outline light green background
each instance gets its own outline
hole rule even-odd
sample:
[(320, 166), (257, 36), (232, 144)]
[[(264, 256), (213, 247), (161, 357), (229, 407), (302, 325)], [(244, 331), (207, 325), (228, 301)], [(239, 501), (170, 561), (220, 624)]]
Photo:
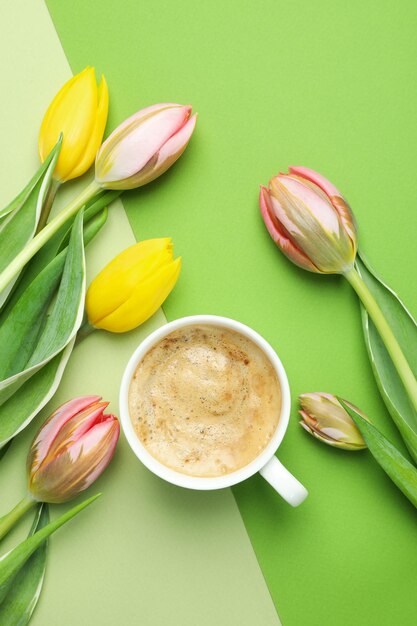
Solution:
[(290, 508), (257, 476), (235, 490), (235, 496), (284, 626), (410, 625), (415, 623), (417, 576), (416, 512), (366, 453), (350, 454), (323, 447), (298, 427), (295, 398), (299, 392), (317, 390), (333, 391), (357, 403), (390, 435), (398, 440), (373, 382), (361, 334), (358, 302), (343, 279), (314, 276), (295, 268), (280, 255), (265, 232), (257, 207), (258, 185), (293, 163), (317, 168), (345, 192), (359, 221), (361, 243), (375, 265), (416, 314), (417, 152), (416, 30), (417, 6), (414, 0), (349, 0), (261, 0), (245, 2), (234, 0), (132, 0), (72, 1), (47, 0), (54, 22), (73, 71), (91, 63), (107, 75), (111, 96), (110, 128), (140, 107), (158, 101), (191, 102), (199, 113), (198, 127), (189, 149), (172, 171), (148, 187), (125, 195), (124, 201), (137, 237), (171, 234), (184, 261), (181, 281), (164, 309), (169, 319), (192, 313), (216, 313), (235, 317), (259, 330), (278, 351), (288, 371), (294, 397), (293, 419), (279, 456), (310, 489), (310, 497), (297, 511)]
[[(141, 466), (122, 437), (111, 467), (88, 493), (103, 491), (102, 498), (52, 538), (44, 589), (31, 623), (35, 626), (113, 625), (174, 626), (251, 626), (259, 620), (267, 626), (279, 626), (279, 621), (230, 489), (208, 494), (186, 491), (165, 484)], [(37, 166), (36, 141), (39, 124), (51, 98), (71, 72), (44, 3), (40, 1), (13, 0), (2, 4), (2, 21), (0, 27), (2, 148), (7, 157), (2, 166), (1, 205), (5, 204), (23, 185)], [(118, 337), (99, 331), (75, 349), (59, 391), (49, 406), (49, 410), (75, 395), (98, 393), (111, 402), (109, 409), (116, 413), (119, 382), (126, 362), (141, 338), (167, 320), (161, 310), (139, 330)], [(35, 429), (47, 415), (46, 411), (19, 437), (0, 464), (1, 514), (10, 509), (25, 492), (25, 457)], [(93, 276), (116, 253), (135, 241), (121, 202), (113, 204), (106, 227), (88, 248), (87, 261), (89, 277)], [(28, 518), (2, 546), (2, 550), (12, 546), (31, 524)], [(76, 192), (74, 185), (67, 185), (60, 199), (61, 203)], [(65, 508), (54, 506), (50, 512), (55, 516)]]

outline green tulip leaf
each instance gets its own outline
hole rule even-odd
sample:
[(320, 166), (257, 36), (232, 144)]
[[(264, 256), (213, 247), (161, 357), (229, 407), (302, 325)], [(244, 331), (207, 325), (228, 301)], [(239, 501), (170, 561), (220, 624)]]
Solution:
[[(85, 295), (85, 264), (83, 238), (83, 216), (81, 211), (75, 219), (67, 252), (60, 283), (49, 312), (42, 327), (38, 331), (35, 347), (24, 369), (0, 381), (0, 404), (6, 401), (24, 383), (47, 363), (64, 349), (75, 336), (82, 321)], [(20, 317), (21, 324), (13, 327), (16, 342), (21, 343), (20, 326), (25, 326), (24, 320)], [(59, 263), (59, 256), (51, 263)], [(10, 316), (6, 318), (5, 324), (9, 322)], [(42, 307), (39, 303), (33, 306)], [(23, 296), (27, 295), (27, 290)]]
[[(45, 244), (29, 262), (25, 267), (21, 274), (21, 278), (8, 301), (12, 301), (12, 306), (30, 283), (58, 254), (68, 246), (69, 241), (75, 216), (71, 216), (60, 228)], [(109, 204), (107, 196), (110, 194), (105, 194), (92, 204), (87, 205), (84, 214), (83, 222), (84, 226), (84, 245), (86, 246), (95, 236), (106, 222), (108, 214), (107, 205)], [(6, 312), (10, 307), (8, 302), (5, 308)], [(105, 198), (106, 202), (102, 202)]]
[[(21, 277), (10, 299), (16, 301), (16, 292), (20, 295), (28, 285), (47, 264), (51, 262), (53, 258), (67, 246), (69, 241), (72, 227), (76, 216), (71, 216), (43, 246), (25, 267), (21, 274)], [(97, 199), (96, 197), (86, 205), (84, 212), (84, 236), (85, 246), (93, 238), (104, 224), (108, 216), (107, 206), (119, 196), (121, 192), (117, 191), (103, 193)], [(5, 308), (9, 308), (9, 301)]]
[[(0, 624), (3, 626), (24, 626), (29, 623), (32, 614), (35, 608), (41, 592), (46, 568), (47, 550), (47, 539), (32, 555), (24, 564), (14, 577), (9, 580), (4, 586), (5, 596), (0, 605)], [(38, 508), (28, 537), (30, 537), (49, 523), (49, 510), (47, 504), (41, 504)]]
[[(417, 461), (417, 414), (409, 399), (395, 367), (376, 329), (365, 308), (361, 305), (364, 336), (370, 360), (376, 381), (383, 399), (412, 457)], [(356, 261), (357, 270), (379, 305), (397, 340), (415, 376), (417, 377), (417, 326), (416, 322), (394, 291), (389, 288), (372, 270), (367, 260), (361, 255)]]
[(52, 160), (56, 154), (55, 163), (56, 163), (62, 144), (62, 136), (60, 136), (56, 144), (47, 158), (34, 175), (22, 191), (4, 208), (0, 212), (0, 218), (2, 218), (9, 214), (18, 210), (26, 203), (36, 186), (43, 177)]
[[(55, 258), (59, 253), (66, 249), (64, 241), (68, 247), (70, 231), (66, 225), (63, 229), (58, 231), (40, 250), (25, 267), (20, 276), (19, 280), (7, 302), (0, 314), (0, 334), (2, 325), (17, 303), (31, 284)], [(95, 211), (94, 213), (86, 211), (84, 214), (83, 226), (84, 236), (84, 246), (87, 246), (105, 224), (108, 214), (107, 208), (100, 207), (100, 212)]]
[[(0, 407), (0, 459), (7, 443), (30, 423), (54, 395), (60, 383), (75, 342), (74, 337), (63, 351), (54, 357), (22, 385), (17, 393), (8, 398)], [(107, 219), (107, 210), (102, 208), (101, 212), (92, 217), (84, 228), (84, 240), (87, 245), (99, 231)], [(28, 320), (28, 332), (24, 341), (22, 335), (20, 340), (15, 342), (18, 348), (18, 354), (22, 353), (29, 343), (28, 336), (32, 327), (36, 324), (37, 320), (29, 317), (28, 309), (22, 306), (22, 324), (20, 331)], [(5, 360), (5, 347), (0, 339), (0, 345), (3, 345), (3, 350), (0, 356), (0, 368)], [(37, 276), (36, 281), (37, 287), (34, 292), (39, 297), (41, 285)], [(7, 321), (11, 334), (13, 327), (9, 323), (15, 312), (13, 308)], [(22, 294), (22, 298), (26, 303), (26, 296), (31, 286)], [(50, 270), (47, 275), (51, 281), (54, 277)], [(49, 265), (54, 269), (57, 257)], [(2, 326), (0, 317), (0, 338), (2, 337)], [(8, 343), (9, 348), (13, 349), (13, 341)], [(66, 249), (58, 255), (66, 254)]]
[(0, 558), (0, 599), (3, 595), (4, 589), (8, 587), (8, 583), (17, 573), (39, 547), (43, 545), (50, 535), (75, 516), (100, 496), (102, 494), (96, 494), (71, 509), (33, 534)]
[(0, 326), (0, 344), (1, 348), (0, 359), (0, 380), (4, 380), (25, 369), (25, 367), (34, 351), (46, 313), (60, 282), (66, 259), (66, 251), (63, 251), (49, 263), (45, 269), (36, 277), (23, 293), (11, 312)]
[(12, 396), (0, 406), (0, 458), (8, 443), (31, 422), (54, 395), (60, 383), (73, 348), (75, 341), (74, 337), (62, 352), (58, 354), (21, 386), (18, 392)]
[(417, 508), (417, 470), (379, 430), (372, 424), (365, 419), (351, 407), (347, 405), (344, 401), (338, 398), (343, 407), (351, 417), (361, 433), (371, 453), (377, 462), (396, 485), (410, 501)]
[(28, 368), (44, 363), (46, 359), (50, 358), (64, 348), (75, 334), (81, 324), (84, 308), (85, 284), (85, 263), (83, 237), (83, 216), (81, 211), (77, 216), (73, 226), (71, 238), (66, 256), (66, 261), (55, 303), (43, 329), (39, 340), (28, 364)]
[[(38, 223), (43, 206), (52, 182), (52, 176), (61, 146), (61, 137), (48, 157), (27, 186), (7, 208), (2, 211), (3, 218), (0, 224), (0, 274), (15, 257), (35, 235)], [(0, 306), (5, 302), (16, 280), (15, 278), (0, 295)]]

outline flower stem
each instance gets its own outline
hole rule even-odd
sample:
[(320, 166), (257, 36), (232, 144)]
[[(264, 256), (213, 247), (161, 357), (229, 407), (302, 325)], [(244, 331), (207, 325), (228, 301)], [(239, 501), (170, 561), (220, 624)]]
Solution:
[(417, 410), (417, 381), (411, 368), (394, 334), (378, 304), (371, 292), (357, 271), (353, 268), (344, 274), (344, 275), (356, 292), (367, 311), (375, 326), (391, 358), (403, 384), (413, 406)]
[(97, 183), (94, 181), (89, 185), (73, 200), (27, 244), (25, 248), (19, 252), (13, 260), (0, 275), (0, 293), (6, 288), (9, 283), (23, 268), (26, 264), (69, 218), (75, 214), (93, 197), (101, 190)]
[(41, 212), (38, 224), (36, 233), (38, 233), (44, 228), (46, 224), (57, 192), (60, 186), (60, 182), (54, 179), (53, 178), (43, 206)]
[(0, 518), (0, 539), (2, 539), (10, 530), (23, 515), (35, 505), (37, 504), (37, 501), (35, 500), (28, 494), (7, 514)]
[(79, 343), (93, 332), (93, 331), (97, 329), (89, 323), (88, 319), (85, 319), (82, 324), (77, 333), (76, 341), (76, 345)]

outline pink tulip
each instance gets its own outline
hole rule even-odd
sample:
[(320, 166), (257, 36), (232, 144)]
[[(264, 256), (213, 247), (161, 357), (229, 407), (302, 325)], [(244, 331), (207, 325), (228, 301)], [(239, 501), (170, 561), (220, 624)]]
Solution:
[(197, 115), (191, 116), (192, 107), (171, 103), (155, 105), (142, 109), (119, 125), (102, 145), (96, 157), (96, 182), (103, 188), (124, 190), (139, 187), (153, 180), (162, 174), (178, 159), (185, 149), (194, 131)]
[(120, 430), (118, 419), (113, 415), (104, 415), (108, 402), (101, 402), (100, 396), (85, 396), (69, 401), (58, 408), (40, 428), (30, 448), (27, 461), (29, 492), (35, 500), (51, 503), (60, 503), (71, 499), (90, 486), (108, 465), (114, 453)]
[(291, 167), (288, 174), (279, 174), (271, 179), (268, 188), (261, 186), (260, 197), (260, 206), (263, 219), (271, 237), (285, 255), (297, 265), (312, 272), (323, 273), (345, 273), (352, 269), (357, 249), (357, 235), (355, 221), (349, 206), (338, 189), (317, 172), (304, 167)]

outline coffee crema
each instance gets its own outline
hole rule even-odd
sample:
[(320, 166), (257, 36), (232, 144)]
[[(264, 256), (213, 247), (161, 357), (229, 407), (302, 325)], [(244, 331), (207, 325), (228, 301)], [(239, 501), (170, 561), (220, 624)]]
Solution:
[(138, 364), (129, 388), (129, 412), (136, 434), (149, 453), (164, 465), (178, 472), (197, 477), (215, 477), (233, 472), (247, 465), (265, 449), (276, 429), (281, 411), (281, 390), (277, 375), (267, 356), (254, 342), (236, 331), (213, 325), (195, 324), (173, 331), (149, 350)]

